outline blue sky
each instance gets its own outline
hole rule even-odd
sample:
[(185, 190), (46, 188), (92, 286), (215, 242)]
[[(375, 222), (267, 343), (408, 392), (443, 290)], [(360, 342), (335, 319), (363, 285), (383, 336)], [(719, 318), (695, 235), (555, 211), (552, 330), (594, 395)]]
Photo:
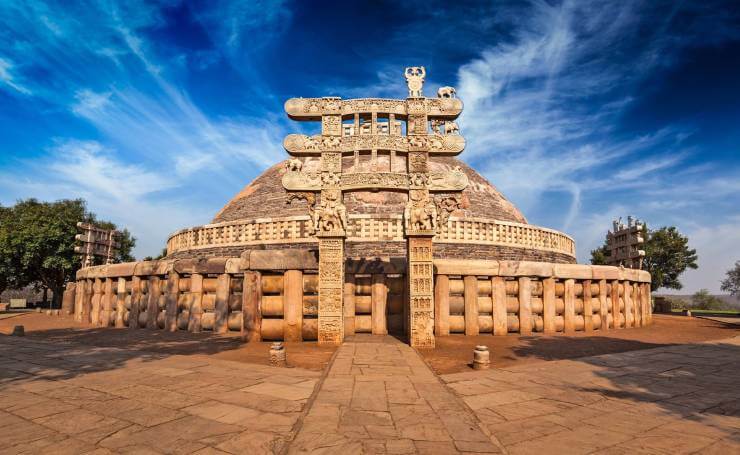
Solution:
[(459, 126), (469, 145), (461, 158), (474, 166), (521, 208), (531, 223), (562, 230), (575, 237), (580, 262), (601, 242), (614, 217), (635, 214), (653, 226), (674, 225), (689, 236), (700, 257), (700, 269), (684, 275), (687, 293), (704, 287), (717, 292), (722, 275), (740, 256), (740, 11), (737, 3), (708, 1), (420, 2), (141, 1), (103, 0), (51, 2), (0, 0), (0, 203), (8, 205), (21, 198), (85, 197), (94, 212), (130, 229), (139, 240), (138, 257), (158, 253), (171, 231), (208, 222), (223, 204), (264, 169), (284, 157), (281, 138), (301, 127), (285, 118), (282, 103), (291, 96), (404, 97), (403, 67), (423, 64), (427, 69), (426, 93), (431, 96), (441, 84), (455, 86), (466, 107)]

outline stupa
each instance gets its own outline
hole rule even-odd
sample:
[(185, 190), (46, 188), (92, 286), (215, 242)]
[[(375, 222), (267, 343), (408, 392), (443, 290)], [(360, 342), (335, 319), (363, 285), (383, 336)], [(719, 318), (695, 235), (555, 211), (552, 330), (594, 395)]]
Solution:
[(316, 135), (289, 134), (283, 142), (289, 158), (267, 170), (227, 203), (208, 225), (184, 229), (169, 236), (165, 260), (83, 268), (78, 274), (73, 310), (79, 319), (107, 325), (185, 330), (240, 331), (247, 340), (312, 340), (333, 345), (358, 332), (404, 335), (416, 347), (434, 347), (435, 337), (452, 333), (505, 335), (511, 333), (594, 331), (645, 325), (651, 320), (649, 276), (645, 271), (576, 264), (574, 239), (563, 233), (529, 224), (521, 212), (482, 176), (456, 158), (466, 147), (456, 120), (464, 108), (453, 87), (440, 87), (436, 97), (424, 97), (425, 67), (410, 67), (404, 73), (409, 91), (405, 99), (292, 98), (285, 102), (285, 113), (295, 121), (318, 122)]

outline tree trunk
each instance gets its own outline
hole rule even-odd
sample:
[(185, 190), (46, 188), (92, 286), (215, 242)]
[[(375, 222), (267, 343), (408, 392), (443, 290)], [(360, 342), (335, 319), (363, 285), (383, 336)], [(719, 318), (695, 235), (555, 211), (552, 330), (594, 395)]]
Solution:
[(64, 286), (58, 286), (56, 285), (52, 287), (53, 296), (52, 294), (52, 299), (51, 308), (61, 308), (62, 298), (63, 298)]

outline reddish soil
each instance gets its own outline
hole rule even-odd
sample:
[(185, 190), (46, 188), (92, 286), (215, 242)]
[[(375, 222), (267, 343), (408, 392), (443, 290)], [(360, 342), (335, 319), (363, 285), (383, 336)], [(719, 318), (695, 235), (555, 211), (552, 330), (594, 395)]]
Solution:
[[(272, 342), (243, 343), (238, 334), (215, 335), (209, 332), (194, 334), (183, 331), (170, 333), (162, 330), (99, 328), (77, 322), (71, 317), (48, 316), (42, 313), (27, 313), (9, 318), (6, 312), (5, 317), (0, 319), (0, 334), (9, 335), (15, 325), (23, 325), (27, 338), (49, 341), (69, 342), (92, 346), (122, 348), (133, 352), (138, 351), (145, 355), (165, 356), (174, 355), (207, 355), (225, 360), (268, 365), (269, 361), (269, 348)], [(321, 371), (327, 364), (336, 348), (329, 346), (318, 346), (316, 342), (285, 342), (289, 366)]]
[(443, 374), (470, 370), (471, 366), (473, 350), (476, 345), (487, 345), (491, 353), (491, 362), (493, 366), (502, 367), (523, 363), (574, 358), (659, 347), (664, 345), (692, 343), (727, 338), (740, 335), (740, 327), (704, 319), (664, 315), (654, 315), (653, 324), (647, 327), (628, 329), (612, 330), (602, 335), (590, 335), (580, 331), (571, 336), (558, 335), (554, 336), (521, 336), (511, 334), (505, 337), (495, 337), (490, 334), (469, 337), (457, 334), (446, 337), (436, 337), (436, 349), (419, 351), (436, 373)]

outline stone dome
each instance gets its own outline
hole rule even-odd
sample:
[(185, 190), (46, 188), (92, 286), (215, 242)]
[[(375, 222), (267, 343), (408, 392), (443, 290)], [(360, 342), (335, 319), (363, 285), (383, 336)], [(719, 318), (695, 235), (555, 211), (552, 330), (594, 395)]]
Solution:
[[(477, 259), (522, 260), (568, 263), (575, 263), (575, 245), (571, 238), (557, 231), (530, 225), (520, 211), (483, 177), (460, 160), (447, 156), (431, 156), (428, 161), (431, 173), (443, 173), (458, 167), (468, 177), (468, 184), (459, 197), (459, 208), (451, 212), (446, 225), (435, 237), (435, 257), (450, 259)], [(168, 258), (228, 256), (238, 257), (244, 250), (300, 248), (316, 249), (316, 240), (310, 232), (309, 208), (305, 200), (290, 200), (288, 191), (283, 187), (282, 178), (288, 171), (285, 160), (271, 167), (244, 188), (217, 213), (210, 224), (182, 230), (171, 235), (168, 241)], [(403, 258), (407, 255), (403, 223), (403, 214), (409, 196), (405, 191), (377, 190), (345, 191), (344, 198), (348, 219), (345, 254), (349, 258)], [(343, 157), (342, 168), (345, 173), (402, 172), (406, 169), (406, 156), (381, 154), (372, 159), (370, 154)], [(320, 157), (309, 156), (301, 159), (302, 171), (320, 172)], [(437, 197), (449, 196), (443, 193), (435, 193)]]
[[(250, 219), (305, 215), (307, 211), (305, 203), (288, 203), (289, 192), (284, 189), (281, 182), (282, 177), (286, 172), (285, 162), (280, 162), (267, 170), (244, 188), (217, 213), (212, 222), (217, 223)], [(462, 193), (462, 209), (455, 211), (450, 215), (471, 218), (483, 218), (520, 223), (528, 223), (521, 212), (497, 189), (478, 173), (461, 161), (452, 157), (429, 157), (430, 172), (440, 172), (449, 170), (457, 166), (461, 168), (469, 179), (469, 185)], [(344, 201), (348, 214), (363, 214), (396, 215), (403, 213), (408, 194), (402, 192), (380, 191), (355, 191), (345, 193)], [(345, 164), (346, 172), (369, 172), (369, 160), (361, 160), (355, 167), (354, 163)], [(319, 158), (306, 158), (302, 169), (312, 171), (319, 170)], [(390, 156), (379, 156), (377, 166), (388, 168), (390, 164)], [(395, 169), (405, 166), (398, 157), (399, 163), (394, 163)]]

